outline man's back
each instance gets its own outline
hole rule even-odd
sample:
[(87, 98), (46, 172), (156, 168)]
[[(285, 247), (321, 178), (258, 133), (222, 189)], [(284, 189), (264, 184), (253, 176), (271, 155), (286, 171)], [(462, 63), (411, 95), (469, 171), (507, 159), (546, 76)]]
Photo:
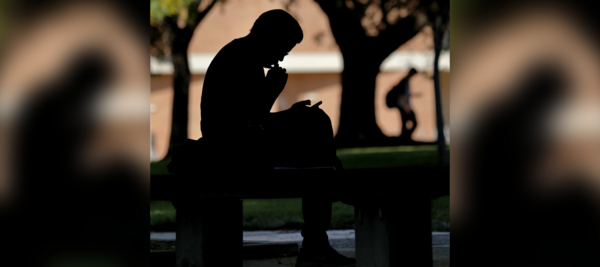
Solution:
[(263, 68), (256, 61), (253, 57), (251, 47), (248, 47), (244, 39), (235, 39), (220, 50), (210, 64), (205, 77), (201, 100), (201, 130), (204, 137), (232, 137), (241, 133), (247, 126), (248, 122), (256, 112), (256, 95), (263, 86), (265, 77)]
[(403, 107), (403, 103), (400, 101), (400, 97), (403, 96), (408, 97), (409, 95), (409, 78), (411, 78), (407, 76), (402, 79), (398, 85), (397, 85), (387, 94), (386, 99), (387, 106), (391, 108), (393, 107), (397, 107), (398, 106)]

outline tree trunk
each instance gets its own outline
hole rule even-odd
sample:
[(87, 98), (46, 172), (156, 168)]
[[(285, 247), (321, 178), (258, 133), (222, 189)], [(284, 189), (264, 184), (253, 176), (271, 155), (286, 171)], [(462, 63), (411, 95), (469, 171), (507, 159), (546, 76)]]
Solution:
[(375, 115), (375, 91), (376, 79), (381, 62), (377, 63), (348, 59), (344, 56), (344, 69), (341, 76), (342, 82), (342, 95), (339, 126), (335, 141), (337, 148), (379, 146), (384, 145), (388, 139), (381, 131), (376, 122)]
[(441, 51), (441, 47), (442, 37), (443, 32), (441, 28), (441, 17), (439, 16), (435, 20), (434, 39), (435, 52), (434, 65), (434, 82), (435, 96), (436, 110), (437, 128), (438, 136), (437, 140), (438, 150), (438, 166), (444, 166), (448, 164), (448, 158), (446, 150), (446, 143), (444, 131), (444, 123), (441, 104), (441, 98), (439, 76), (439, 56)]
[(174, 70), (173, 71), (173, 90), (174, 90), (170, 141), (169, 150), (166, 158), (170, 157), (172, 152), (172, 147), (183, 144), (188, 137), (188, 117), (189, 95), (190, 73), (187, 50), (189, 42), (191, 38), (182, 37), (178, 36), (172, 43), (171, 48), (172, 61)]

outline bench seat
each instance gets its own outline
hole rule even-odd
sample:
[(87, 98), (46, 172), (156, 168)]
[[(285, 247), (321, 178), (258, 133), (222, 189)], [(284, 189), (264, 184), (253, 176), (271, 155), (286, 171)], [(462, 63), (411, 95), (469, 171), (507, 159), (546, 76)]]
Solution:
[(411, 262), (413, 266), (432, 266), (431, 221), (431, 199), (449, 194), (449, 167), (444, 167), (422, 168), (357, 169), (340, 171), (324, 168), (319, 169), (311, 168), (277, 169), (271, 172), (256, 175), (246, 174), (241, 177), (233, 177), (219, 173), (206, 174), (206, 178), (194, 177), (177, 177), (173, 175), (151, 176), (151, 200), (170, 200), (177, 199), (177, 266), (242, 266), (242, 199), (269, 198), (299, 198), (309, 195), (327, 196), (336, 199), (352, 199), (355, 207), (355, 234), (357, 266), (399, 266), (400, 262)]

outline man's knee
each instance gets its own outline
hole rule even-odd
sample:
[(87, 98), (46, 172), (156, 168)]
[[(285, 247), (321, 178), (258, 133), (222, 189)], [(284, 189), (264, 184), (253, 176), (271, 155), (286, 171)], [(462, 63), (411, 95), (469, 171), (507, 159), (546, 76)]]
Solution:
[(308, 132), (305, 133), (321, 133), (324, 131), (329, 132), (333, 131), (332, 127), (332, 123), (330, 118), (321, 108), (316, 110), (305, 110), (300, 113), (297, 113), (298, 116), (296, 122), (300, 124), (295, 126), (300, 128)]
[(327, 124), (331, 125), (331, 120), (329, 116), (321, 109), (318, 109), (311, 112), (311, 114), (314, 118), (317, 121), (325, 123), (323, 124)]
[(308, 121), (306, 121), (309, 126), (311, 132), (316, 133), (320, 136), (325, 133), (332, 134), (333, 128), (332, 123), (330, 118), (323, 110), (319, 109), (320, 110), (315, 110), (310, 112), (310, 114), (306, 117)]

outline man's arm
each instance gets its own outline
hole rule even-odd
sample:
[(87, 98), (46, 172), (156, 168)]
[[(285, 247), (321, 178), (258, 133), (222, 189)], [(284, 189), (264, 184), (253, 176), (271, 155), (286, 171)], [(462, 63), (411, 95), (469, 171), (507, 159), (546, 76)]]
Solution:
[(265, 87), (260, 91), (259, 100), (260, 101), (259, 108), (259, 113), (269, 113), (273, 106), (280, 93), (275, 90), (274, 89)]
[(254, 120), (258, 123), (262, 123), (264, 119), (270, 112), (276, 100), (284, 88), (287, 81), (288, 76), (284, 68), (277, 67), (270, 70), (269, 71), (263, 83), (261, 84), (255, 101), (257, 105), (253, 113)]
[(272, 90), (267, 89), (269, 88), (262, 87), (256, 97), (256, 99), (252, 102), (250, 107), (251, 111), (251, 116), (250, 120), (257, 124), (262, 124), (270, 113), (270, 111), (279, 94), (275, 94)]

